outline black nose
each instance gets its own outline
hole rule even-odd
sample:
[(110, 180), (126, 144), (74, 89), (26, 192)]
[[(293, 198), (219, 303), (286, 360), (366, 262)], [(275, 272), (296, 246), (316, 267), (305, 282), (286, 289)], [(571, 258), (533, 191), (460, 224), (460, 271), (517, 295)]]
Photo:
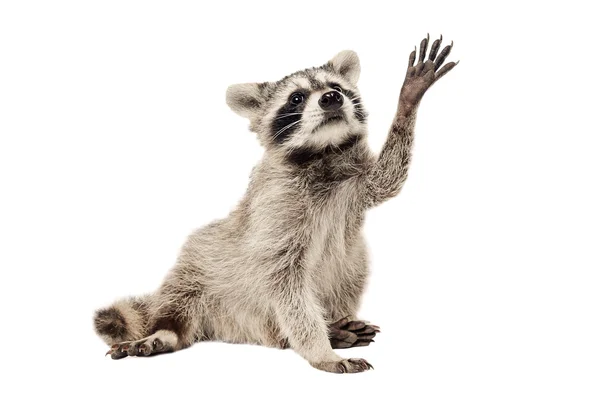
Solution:
[(322, 109), (330, 111), (336, 110), (340, 109), (343, 104), (343, 98), (342, 94), (337, 91), (331, 91), (324, 94), (319, 100), (319, 104)]

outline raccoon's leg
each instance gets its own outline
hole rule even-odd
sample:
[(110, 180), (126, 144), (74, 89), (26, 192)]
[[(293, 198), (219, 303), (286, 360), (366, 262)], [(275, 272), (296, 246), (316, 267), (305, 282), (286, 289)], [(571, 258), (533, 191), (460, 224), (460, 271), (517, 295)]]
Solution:
[(279, 304), (277, 310), (280, 326), (290, 345), (295, 351), (308, 360), (313, 367), (324, 371), (338, 373), (350, 373), (363, 372), (374, 367), (364, 359), (343, 359), (333, 352), (328, 336), (327, 326), (314, 299), (309, 294), (289, 293)]
[(426, 56), (429, 40), (429, 36), (421, 42), (418, 63), (414, 65), (416, 58), (416, 49), (410, 54), (406, 76), (401, 91), (396, 115), (386, 141), (377, 161), (365, 176), (365, 184), (366, 206), (374, 206), (398, 194), (406, 180), (411, 158), (415, 122), (418, 106), (425, 92), (437, 81), (456, 66), (456, 62), (449, 62), (442, 67), (452, 48), (452, 44), (446, 47), (438, 54), (442, 38), (436, 40), (433, 44), (427, 60)]
[(343, 267), (350, 270), (340, 275), (336, 292), (327, 302), (328, 309), (330, 313), (330, 320), (335, 321), (329, 325), (330, 344), (334, 349), (364, 346), (368, 346), (379, 331), (379, 327), (356, 319), (356, 315), (365, 286), (368, 274), (368, 259), (365, 241), (361, 238), (347, 250)]
[(325, 371), (339, 373), (350, 373), (366, 371), (372, 367), (365, 359), (343, 359), (333, 351), (328, 338), (328, 328), (323, 309), (307, 284), (310, 278), (305, 274), (306, 269), (303, 265), (302, 260), (303, 254), (299, 254), (289, 259), (291, 263), (275, 273), (272, 282), (272, 290), (276, 291), (272, 302), (279, 327), (292, 349), (308, 360), (313, 367)]
[(168, 306), (159, 310), (151, 321), (150, 336), (132, 341), (127, 341), (113, 345), (107, 353), (114, 359), (119, 359), (128, 356), (138, 356), (140, 357), (172, 352), (185, 348), (192, 344), (194, 338), (190, 326), (192, 322), (191, 319), (184, 316), (182, 308), (178, 306)]
[(113, 359), (118, 359), (128, 356), (149, 356), (162, 353), (173, 352), (187, 347), (194, 343), (199, 332), (198, 325), (202, 313), (200, 309), (201, 291), (197, 280), (194, 276), (194, 267), (178, 264), (169, 274), (155, 296), (148, 328), (148, 336), (135, 340), (130, 340), (113, 345), (107, 354), (110, 354)]
[(346, 249), (345, 256), (342, 260), (342, 264), (337, 265), (343, 269), (337, 273), (335, 292), (328, 296), (325, 305), (331, 322), (340, 320), (344, 317), (348, 316), (352, 319), (356, 319), (356, 315), (360, 306), (362, 296), (364, 292), (369, 272), (368, 263), (368, 255), (365, 241), (361, 235), (354, 243)]
[(185, 317), (180, 307), (169, 307), (160, 310), (155, 317), (150, 328), (150, 335), (141, 339), (122, 342), (113, 345), (107, 353), (114, 359), (119, 359), (128, 356), (149, 356), (162, 353), (173, 352), (190, 346), (194, 340), (195, 333), (191, 326), (193, 322), (191, 318)]

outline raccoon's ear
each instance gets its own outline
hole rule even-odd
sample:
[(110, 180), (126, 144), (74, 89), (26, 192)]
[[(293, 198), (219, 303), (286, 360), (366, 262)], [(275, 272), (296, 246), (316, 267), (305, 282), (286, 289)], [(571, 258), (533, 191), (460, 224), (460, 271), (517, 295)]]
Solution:
[(237, 84), (229, 86), (226, 93), (226, 101), (228, 105), (234, 112), (243, 117), (250, 118), (258, 114), (265, 101), (258, 83), (247, 83), (243, 84)]
[(329, 63), (334, 69), (337, 72), (343, 76), (353, 84), (357, 84), (360, 74), (360, 62), (357, 53), (350, 50), (346, 50), (339, 53), (330, 60)]

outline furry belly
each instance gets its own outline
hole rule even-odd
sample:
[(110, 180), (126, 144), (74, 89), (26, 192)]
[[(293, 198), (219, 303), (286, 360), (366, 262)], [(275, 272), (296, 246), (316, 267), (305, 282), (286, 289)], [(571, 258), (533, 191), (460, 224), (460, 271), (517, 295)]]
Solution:
[(364, 290), (368, 276), (368, 257), (365, 242), (359, 234), (355, 238), (346, 241), (345, 249), (336, 251), (331, 248), (327, 248), (317, 268), (316, 276), (314, 280), (321, 304), (329, 321), (336, 321), (345, 316), (355, 317), (360, 304), (360, 298)]
[(273, 315), (269, 313), (252, 313), (241, 311), (237, 311), (233, 314), (222, 310), (223, 314), (209, 317), (209, 321), (204, 325), (205, 333), (204, 340), (210, 340), (221, 341), (230, 343), (253, 344), (278, 348), (287, 348), (287, 341), (282, 335)]

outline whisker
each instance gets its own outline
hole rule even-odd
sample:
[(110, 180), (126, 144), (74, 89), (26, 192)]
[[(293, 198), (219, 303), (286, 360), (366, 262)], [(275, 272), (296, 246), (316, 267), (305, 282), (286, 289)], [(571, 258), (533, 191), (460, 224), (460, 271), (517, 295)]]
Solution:
[(303, 120), (298, 120), (296, 121), (291, 123), (287, 125), (281, 129), (273, 136), (273, 141), (285, 131), (295, 125), (301, 122)]
[(284, 118), (291, 116), (298, 115), (309, 115), (322, 113), (321, 112), (320, 108), (315, 110), (304, 112), (296, 112), (283, 114), (273, 118), (273, 120), (276, 120)]
[(294, 122), (293, 122), (287, 125), (278, 131), (274, 136), (274, 138), (276, 138), (288, 129), (297, 124), (301, 122), (301, 120), (299, 120)]
[(295, 115), (299, 115), (303, 113), (299, 113), (295, 112), (297, 113), (288, 113), (280, 115), (279, 116), (274, 118), (274, 120), (275, 120), (291, 116)]

